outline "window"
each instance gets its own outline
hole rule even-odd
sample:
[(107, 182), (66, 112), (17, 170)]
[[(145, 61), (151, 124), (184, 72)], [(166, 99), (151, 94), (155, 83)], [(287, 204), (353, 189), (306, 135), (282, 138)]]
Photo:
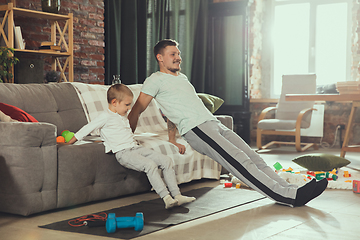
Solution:
[(352, 0), (273, 0), (273, 26), (272, 37), (273, 47), (272, 87), (271, 96), (275, 97), (279, 96), (281, 89), (281, 76), (284, 74), (309, 73), (317, 73), (317, 85), (322, 85), (345, 81), (350, 79), (350, 62), (351, 52), (350, 48), (351, 36), (351, 14)]

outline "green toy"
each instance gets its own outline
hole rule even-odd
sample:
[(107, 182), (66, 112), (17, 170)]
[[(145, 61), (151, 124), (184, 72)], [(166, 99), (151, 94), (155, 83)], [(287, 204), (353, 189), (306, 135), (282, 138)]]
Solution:
[(282, 169), (283, 168), (281, 164), (278, 162), (277, 161), (274, 165), (273, 164), (274, 168), (278, 171)]
[(65, 142), (69, 142), (72, 138), (74, 135), (74, 133), (69, 131), (70, 130), (66, 130), (62, 131), (61, 135), (64, 137), (65, 141)]

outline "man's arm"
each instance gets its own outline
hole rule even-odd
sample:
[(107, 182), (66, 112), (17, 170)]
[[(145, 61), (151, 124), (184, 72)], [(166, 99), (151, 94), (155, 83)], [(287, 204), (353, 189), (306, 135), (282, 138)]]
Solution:
[(173, 123), (168, 119), (167, 120), (168, 130), (169, 142), (173, 144), (179, 148), (179, 152), (180, 154), (184, 154), (186, 150), (185, 146), (176, 142), (176, 138), (177, 129), (175, 124)]
[(140, 92), (140, 94), (138, 98), (128, 116), (130, 127), (134, 133), (137, 125), (138, 119), (140, 115), (147, 107), (150, 103), (153, 98), (151, 95), (146, 94), (142, 92)]

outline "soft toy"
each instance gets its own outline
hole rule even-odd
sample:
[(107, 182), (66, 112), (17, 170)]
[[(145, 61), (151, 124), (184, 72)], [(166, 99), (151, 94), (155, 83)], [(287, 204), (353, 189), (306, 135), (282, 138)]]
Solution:
[(69, 142), (72, 138), (74, 135), (74, 133), (68, 130), (64, 130), (64, 132), (63, 130), (60, 137), (59, 135), (56, 139), (57, 143), (62, 143)]

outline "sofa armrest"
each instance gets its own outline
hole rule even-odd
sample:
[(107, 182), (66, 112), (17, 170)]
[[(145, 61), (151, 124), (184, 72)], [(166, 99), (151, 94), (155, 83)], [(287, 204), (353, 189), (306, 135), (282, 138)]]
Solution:
[(57, 167), (56, 125), (46, 123), (36, 123), (14, 122), (8, 123), (0, 122), (0, 211), (5, 212), (23, 215), (27, 215), (56, 208)]
[(215, 115), (216, 118), (224, 125), (230, 129), (233, 130), (233, 120), (232, 116), (226, 115)]
[(56, 126), (52, 124), (48, 123), (34, 122), (0, 122), (0, 146), (34, 147), (43, 146), (47, 146), (56, 145)]

